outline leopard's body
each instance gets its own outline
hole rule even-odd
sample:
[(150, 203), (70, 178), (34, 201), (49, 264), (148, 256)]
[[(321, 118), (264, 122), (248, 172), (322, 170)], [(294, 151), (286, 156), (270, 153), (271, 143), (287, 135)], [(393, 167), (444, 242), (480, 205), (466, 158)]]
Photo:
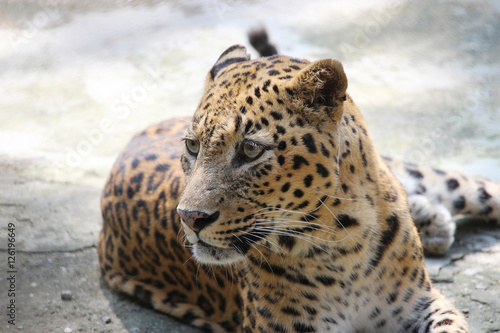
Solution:
[[(103, 278), (113, 288), (148, 302), (155, 308), (208, 331), (251, 332), (468, 332), (467, 325), (461, 313), (432, 286), (424, 265), (421, 242), (409, 212), (404, 190), (376, 152), (361, 114), (346, 92), (347, 80), (339, 62), (327, 59), (315, 62), (276, 56), (251, 61), (242, 46), (234, 46), (223, 53), (207, 76), (205, 93), (194, 116), (190, 121), (180, 118), (155, 125), (135, 137), (116, 162), (103, 193), (102, 204), (104, 225), (97, 245)], [(183, 133), (186, 145), (179, 143)]]

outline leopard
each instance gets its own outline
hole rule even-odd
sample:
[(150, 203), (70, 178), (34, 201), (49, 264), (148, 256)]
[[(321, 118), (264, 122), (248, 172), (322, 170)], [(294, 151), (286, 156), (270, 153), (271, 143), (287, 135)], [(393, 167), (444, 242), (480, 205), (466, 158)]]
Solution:
[(129, 295), (179, 320), (209, 332), (469, 332), (463, 314), (433, 286), (424, 264), (424, 252), (418, 231), (411, 217), (404, 189), (375, 148), (362, 115), (347, 91), (348, 81), (341, 62), (333, 59), (311, 61), (276, 55), (252, 60), (243, 45), (233, 45), (222, 53), (206, 76), (204, 93), (193, 116), (164, 121), (138, 133), (118, 157), (102, 192), (101, 205), (103, 224), (96, 248), (103, 280), (113, 289)]

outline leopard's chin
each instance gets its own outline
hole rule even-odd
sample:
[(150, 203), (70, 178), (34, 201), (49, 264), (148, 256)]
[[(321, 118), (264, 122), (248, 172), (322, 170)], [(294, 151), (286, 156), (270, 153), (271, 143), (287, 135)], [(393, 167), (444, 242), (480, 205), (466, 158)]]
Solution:
[(244, 260), (245, 256), (238, 251), (234, 248), (222, 248), (210, 245), (202, 241), (200, 241), (193, 245), (192, 251), (195, 257), (199, 262), (204, 264), (219, 265), (231, 265)]

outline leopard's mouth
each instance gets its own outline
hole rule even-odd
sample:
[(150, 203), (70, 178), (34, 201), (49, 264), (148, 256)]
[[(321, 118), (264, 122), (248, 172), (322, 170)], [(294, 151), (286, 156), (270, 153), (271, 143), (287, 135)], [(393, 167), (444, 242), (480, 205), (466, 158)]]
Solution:
[(235, 248), (223, 248), (212, 245), (200, 240), (195, 244), (193, 246), (192, 251), (196, 259), (201, 263), (207, 264), (224, 265), (229, 265), (241, 261), (245, 258), (244, 254), (243, 254)]

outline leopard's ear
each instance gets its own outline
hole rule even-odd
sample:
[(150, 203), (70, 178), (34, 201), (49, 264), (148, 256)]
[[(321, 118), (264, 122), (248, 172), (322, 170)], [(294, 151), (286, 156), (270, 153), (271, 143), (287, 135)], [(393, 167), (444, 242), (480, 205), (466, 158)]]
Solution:
[(215, 79), (221, 70), (231, 64), (250, 60), (250, 56), (247, 52), (246, 47), (239, 45), (233, 45), (223, 52), (219, 58), (210, 71), (209, 75), (212, 80)]
[(338, 120), (342, 113), (342, 107), (343, 103), (346, 99), (346, 91), (348, 84), (347, 78), (344, 72), (342, 64), (339, 61), (331, 59), (323, 59), (312, 63), (301, 70), (289, 83), (287, 88), (291, 90), (295, 98), (300, 99), (306, 106), (315, 110), (322, 109), (326, 109), (329, 114), (334, 120)]

